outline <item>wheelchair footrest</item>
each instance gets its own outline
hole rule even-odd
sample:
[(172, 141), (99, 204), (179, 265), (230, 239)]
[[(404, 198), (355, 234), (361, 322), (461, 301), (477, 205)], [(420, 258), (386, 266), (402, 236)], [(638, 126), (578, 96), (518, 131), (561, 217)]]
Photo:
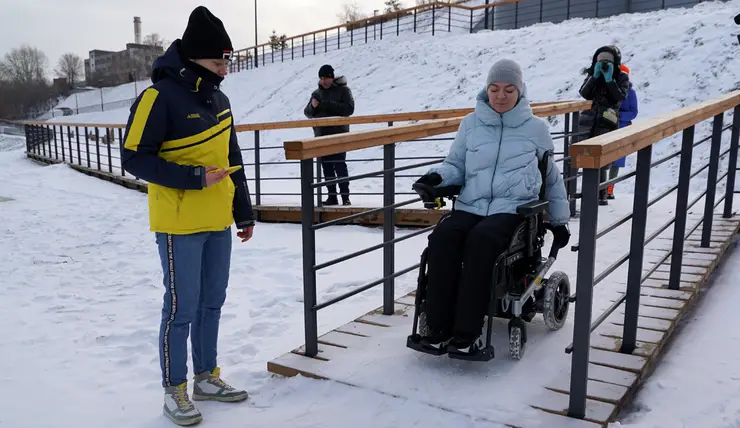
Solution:
[(416, 351), (432, 355), (439, 356), (443, 355), (447, 353), (446, 347), (439, 349), (434, 348), (426, 346), (421, 342), (421, 336), (418, 334), (413, 334), (407, 337), (407, 347)]
[(489, 346), (484, 348), (473, 354), (463, 353), (453, 351), (448, 353), (449, 358), (468, 361), (472, 361), (483, 362), (493, 360), (495, 357), (494, 348), (491, 346)]

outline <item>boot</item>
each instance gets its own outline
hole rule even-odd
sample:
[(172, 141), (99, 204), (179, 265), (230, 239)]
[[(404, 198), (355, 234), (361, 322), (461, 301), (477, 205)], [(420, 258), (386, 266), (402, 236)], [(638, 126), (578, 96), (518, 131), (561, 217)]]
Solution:
[(342, 195), (342, 199), (344, 207), (345, 206), (350, 206), (351, 204), (351, 203), (350, 199), (348, 195)]
[(239, 402), (248, 399), (248, 393), (243, 390), (238, 390), (225, 383), (220, 377), (220, 368), (216, 367), (212, 372), (206, 372), (195, 375), (195, 384), (193, 394), (193, 400), (198, 401), (210, 400), (224, 402)]
[(609, 200), (614, 200), (615, 198), (613, 192), (614, 188), (614, 184), (611, 185), (607, 187), (607, 194), (606, 198)]
[(334, 206), (339, 205), (338, 199), (336, 195), (330, 195), (326, 200), (322, 202), (322, 205), (325, 206)]
[(202, 415), (195, 407), (188, 396), (187, 391), (187, 382), (180, 385), (165, 388), (164, 404), (163, 411), (165, 416), (177, 425), (184, 426), (196, 425), (202, 421)]

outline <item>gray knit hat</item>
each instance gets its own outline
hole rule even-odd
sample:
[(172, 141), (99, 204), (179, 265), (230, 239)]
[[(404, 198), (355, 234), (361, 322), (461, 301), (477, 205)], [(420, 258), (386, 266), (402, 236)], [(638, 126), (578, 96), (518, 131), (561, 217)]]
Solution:
[(517, 89), (521, 98), (523, 91), (523, 73), (518, 63), (509, 59), (501, 59), (494, 64), (489, 71), (486, 83), (486, 88), (495, 82), (505, 82), (514, 85)]

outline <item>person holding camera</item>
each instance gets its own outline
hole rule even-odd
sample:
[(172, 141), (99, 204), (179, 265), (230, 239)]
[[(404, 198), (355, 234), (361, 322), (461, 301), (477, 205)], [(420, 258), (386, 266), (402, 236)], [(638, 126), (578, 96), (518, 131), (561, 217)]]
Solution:
[[(584, 99), (593, 101), (590, 110), (580, 115), (579, 127), (587, 132), (583, 139), (587, 139), (610, 132), (619, 128), (620, 105), (626, 97), (630, 87), (628, 75), (621, 70), (621, 53), (618, 47), (613, 45), (609, 45), (598, 48), (593, 56), (591, 66), (583, 71), (587, 76), (582, 85), (579, 92)], [(599, 190), (599, 205), (608, 205), (606, 190)], [(601, 169), (601, 182), (606, 181), (610, 164)]]

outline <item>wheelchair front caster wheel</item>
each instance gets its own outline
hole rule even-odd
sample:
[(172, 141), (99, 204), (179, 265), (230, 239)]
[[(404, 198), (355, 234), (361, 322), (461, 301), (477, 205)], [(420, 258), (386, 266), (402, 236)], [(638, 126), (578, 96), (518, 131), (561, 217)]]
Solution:
[(512, 318), (509, 323), (509, 348), (511, 359), (520, 360), (524, 353), (527, 339), (526, 334), (526, 326), (524, 321), (520, 318)]

